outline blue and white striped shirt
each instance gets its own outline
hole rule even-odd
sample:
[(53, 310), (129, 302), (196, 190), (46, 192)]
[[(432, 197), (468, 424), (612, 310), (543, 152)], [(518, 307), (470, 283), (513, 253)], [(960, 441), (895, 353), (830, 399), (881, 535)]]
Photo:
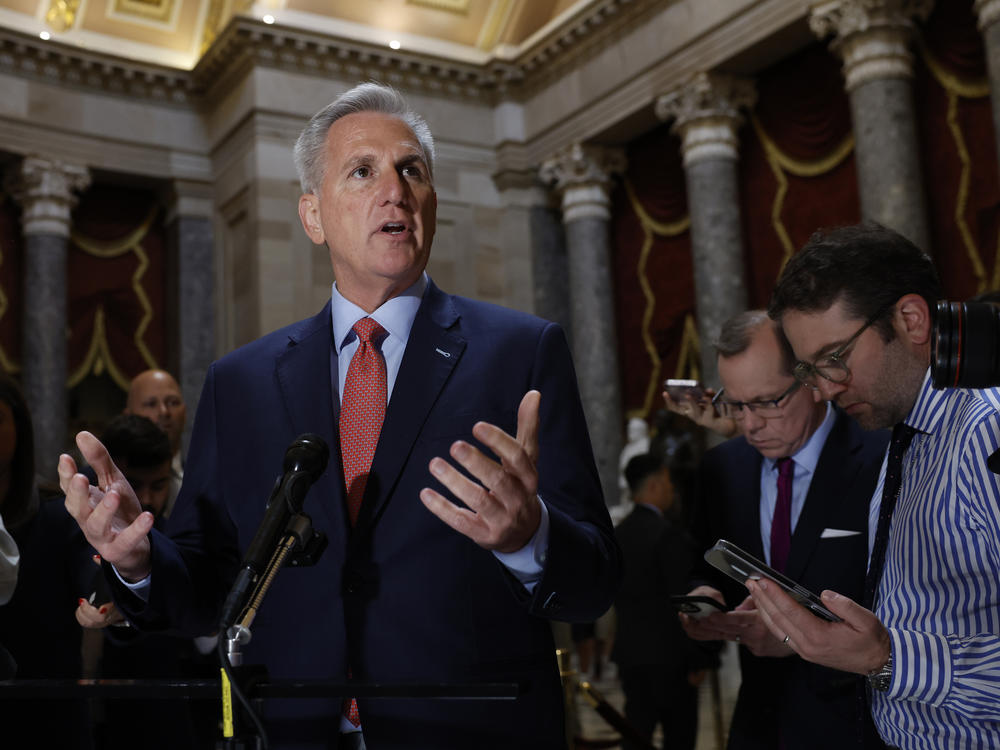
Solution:
[[(1000, 390), (933, 389), (928, 374), (905, 423), (919, 430), (904, 457), (902, 486), (892, 521), (876, 613), (890, 634), (893, 664), (892, 682), (887, 692), (873, 691), (872, 715), (884, 740), (901, 750), (1000, 749), (1000, 478), (987, 469), (986, 458), (1000, 447)], [(882, 499), (879, 487), (873, 505)]]

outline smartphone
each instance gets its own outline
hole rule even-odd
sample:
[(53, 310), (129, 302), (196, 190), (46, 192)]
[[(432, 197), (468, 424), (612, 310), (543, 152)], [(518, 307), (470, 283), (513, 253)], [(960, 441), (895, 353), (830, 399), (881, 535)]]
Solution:
[(676, 610), (695, 619), (699, 619), (715, 612), (724, 612), (728, 609), (712, 597), (702, 596), (675, 595), (670, 597), (671, 601)]
[(839, 622), (841, 619), (824, 606), (819, 597), (807, 589), (726, 540), (721, 539), (705, 553), (704, 560), (744, 585), (747, 579), (758, 580), (765, 578), (779, 586), (787, 593), (817, 616), (832, 622)]
[(664, 388), (672, 400), (678, 401), (688, 398), (698, 402), (705, 394), (704, 389), (697, 380), (679, 379), (668, 379), (664, 381)]

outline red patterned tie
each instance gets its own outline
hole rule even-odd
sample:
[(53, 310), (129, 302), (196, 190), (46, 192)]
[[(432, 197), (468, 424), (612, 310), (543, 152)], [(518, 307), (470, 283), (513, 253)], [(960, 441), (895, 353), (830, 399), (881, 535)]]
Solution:
[(792, 488), (794, 473), (794, 461), (790, 458), (786, 457), (780, 459), (776, 462), (779, 470), (777, 485), (777, 500), (772, 520), (770, 546), (771, 567), (780, 572), (784, 573), (790, 549), (791, 535), (791, 510)]
[[(378, 346), (387, 333), (375, 320), (365, 317), (356, 322), (353, 328), (359, 339), (359, 345), (350, 363), (346, 378), (339, 421), (342, 463), (345, 480), (348, 511), (352, 526), (356, 521), (361, 504), (384, 417), (387, 399), (387, 381), (385, 361)], [(343, 713), (353, 726), (361, 726), (356, 699), (344, 700)]]
[(378, 347), (387, 332), (372, 318), (362, 318), (352, 327), (359, 339), (359, 345), (351, 360), (346, 378), (339, 422), (342, 462), (346, 486), (348, 510), (352, 526), (356, 521), (383, 421), (387, 398), (387, 382), (385, 361)]

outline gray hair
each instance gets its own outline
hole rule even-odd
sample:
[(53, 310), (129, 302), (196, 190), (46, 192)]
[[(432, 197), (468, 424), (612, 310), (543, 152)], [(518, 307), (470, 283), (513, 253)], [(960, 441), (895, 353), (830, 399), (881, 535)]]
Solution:
[(342, 94), (312, 117), (298, 138), (294, 147), (293, 156), (302, 191), (308, 194), (319, 194), (327, 166), (325, 152), (327, 133), (334, 122), (347, 115), (365, 112), (381, 113), (399, 118), (411, 129), (421, 148), (429, 173), (433, 178), (434, 142), (429, 128), (424, 118), (410, 109), (400, 92), (389, 86), (374, 82), (367, 82), (358, 85)]
[(718, 337), (713, 343), (719, 356), (725, 358), (736, 356), (744, 352), (749, 348), (756, 333), (765, 326), (771, 327), (778, 341), (782, 356), (783, 369), (791, 374), (795, 365), (795, 356), (778, 322), (770, 319), (766, 310), (749, 310), (730, 317), (721, 326)]

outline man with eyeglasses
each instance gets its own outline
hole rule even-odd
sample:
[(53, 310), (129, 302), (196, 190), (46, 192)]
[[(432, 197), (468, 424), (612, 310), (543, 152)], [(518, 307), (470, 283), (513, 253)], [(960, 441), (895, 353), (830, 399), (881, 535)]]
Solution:
[(768, 312), (781, 323), (798, 359), (795, 375), (823, 398), (839, 405), (867, 429), (893, 426), (893, 435), (879, 486), (871, 499), (870, 562), (864, 599), (835, 587), (821, 593), (824, 604), (843, 620), (835, 623), (820, 621), (765, 581), (747, 584), (770, 630), (807, 660), (868, 677), (860, 694), (868, 704), (877, 729), (887, 743), (902, 750), (1000, 748), (1000, 479), (987, 469), (986, 458), (1000, 446), (1000, 389), (932, 388), (929, 371), (933, 314), (942, 291), (932, 260), (900, 234), (871, 223), (815, 234), (783, 270)]
[[(779, 328), (762, 310), (745, 312), (724, 322), (716, 345), (721, 388), (714, 401), (717, 411), (735, 421), (742, 434), (707, 452), (702, 461), (694, 531), (702, 550), (712, 546), (720, 538), (729, 540), (813, 590), (839, 586), (860, 596), (865, 574), (868, 504), (888, 435), (865, 432), (841, 412), (817, 399), (792, 376), (793, 356)], [(741, 686), (731, 722), (729, 749), (854, 748), (860, 739), (852, 677), (802, 660), (766, 628), (745, 588), (705, 565), (692, 595), (712, 596), (732, 610), (698, 619), (680, 616), (687, 634), (698, 640), (728, 640), (740, 643)]]

